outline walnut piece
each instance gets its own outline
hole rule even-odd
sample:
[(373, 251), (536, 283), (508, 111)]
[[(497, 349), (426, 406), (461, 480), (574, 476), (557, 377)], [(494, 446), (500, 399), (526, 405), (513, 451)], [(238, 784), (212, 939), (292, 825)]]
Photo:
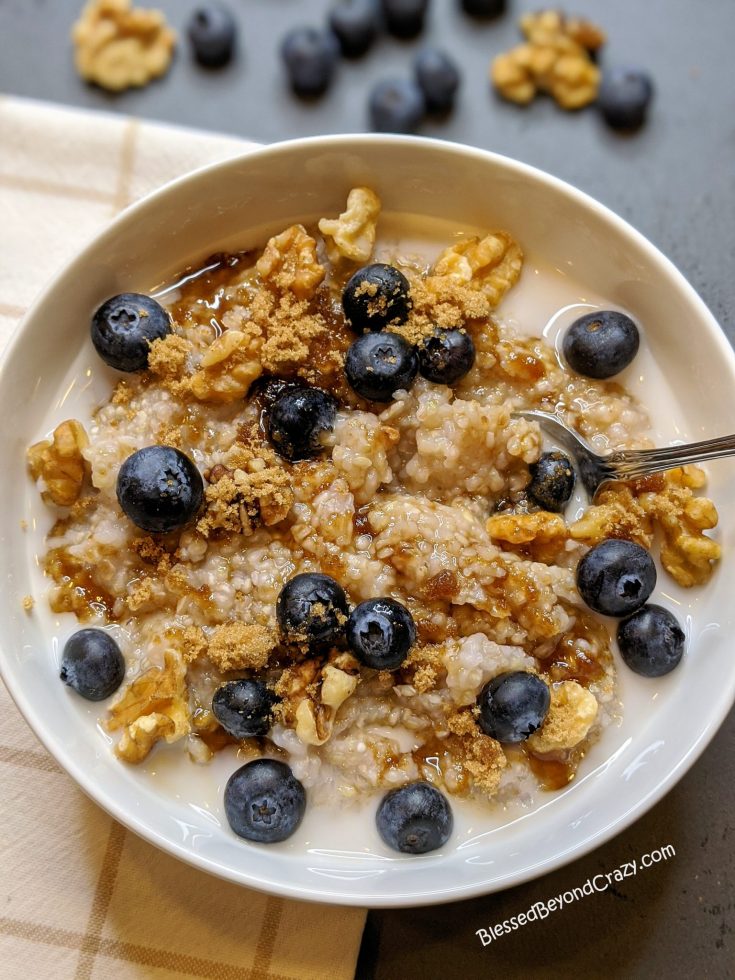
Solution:
[(597, 700), (591, 692), (575, 681), (564, 681), (550, 687), (551, 700), (549, 711), (542, 727), (527, 739), (526, 744), (532, 752), (541, 754), (570, 749), (579, 744), (587, 735), (597, 716), (598, 710)]
[(590, 52), (597, 50), (605, 41), (605, 34), (592, 23), (578, 18), (565, 19), (558, 11), (544, 11), (522, 17), (520, 25), (527, 41), (496, 57), (491, 66), (491, 81), (504, 98), (519, 104), (527, 104), (540, 92), (547, 92), (565, 109), (578, 109), (597, 99), (601, 73), (590, 56)]
[(568, 536), (568, 531), (563, 519), (560, 515), (544, 511), (529, 513), (494, 514), (486, 521), (486, 527), (491, 538), (514, 544), (523, 544), (535, 541), (543, 543), (567, 540)]
[(346, 210), (334, 219), (322, 218), (317, 225), (322, 235), (332, 238), (334, 249), (329, 252), (335, 251), (337, 257), (341, 256), (355, 262), (366, 263), (370, 259), (375, 244), (377, 220), (381, 209), (380, 198), (368, 187), (357, 187), (350, 191), (347, 199)]
[(88, 0), (72, 30), (72, 37), (75, 47), (75, 65), (82, 78), (112, 91), (145, 85), (153, 79), (165, 73), (171, 61), (177, 35), (168, 27), (163, 12), (132, 7), (131, 0)]
[(181, 657), (169, 649), (165, 654), (163, 667), (152, 667), (132, 682), (117, 702), (111, 706), (106, 726), (109, 731), (123, 730), (121, 738), (116, 748), (116, 754), (127, 763), (138, 763), (145, 759), (157, 741), (163, 738), (170, 743), (179, 739), (190, 732), (190, 721), (185, 681), (186, 667)]
[(296, 224), (270, 239), (256, 265), (257, 271), (263, 281), (274, 286), (281, 292), (290, 292), (301, 300), (311, 298), (325, 276), (325, 270), (317, 260), (316, 242), (306, 231), (302, 225)]
[(71, 506), (79, 498), (88, 469), (83, 453), (89, 443), (86, 432), (82, 424), (76, 420), (66, 420), (58, 425), (54, 431), (51, 440), (43, 440), (32, 445), (26, 453), (31, 474), (36, 481), (42, 480), (45, 487), (42, 491), (42, 498), (61, 506)]
[(193, 374), (189, 381), (189, 387), (193, 395), (199, 400), (220, 403), (226, 403), (243, 398), (252, 384), (263, 372), (260, 356), (261, 339), (257, 334), (240, 330), (228, 329), (216, 338), (205, 352), (200, 365), (200, 369)]
[(507, 232), (499, 231), (488, 234), (482, 239), (475, 237), (460, 242), (444, 250), (435, 262), (428, 281), (435, 277), (447, 277), (467, 286), (480, 290), (488, 299), (492, 307), (497, 306), (505, 294), (519, 279), (523, 261), (523, 253), (517, 242)]
[(704, 484), (704, 476), (700, 468), (689, 466), (667, 472), (659, 489), (648, 490), (645, 483), (638, 487), (622, 484), (603, 489), (597, 498), (597, 503), (589, 508), (580, 520), (569, 526), (570, 537), (592, 546), (607, 538), (626, 538), (650, 549), (654, 538), (654, 529), (658, 526), (663, 536), (661, 555), (662, 565), (678, 584), (686, 587), (706, 583), (721, 555), (721, 546), (703, 533), (717, 525), (718, 517), (715, 506), (709, 498), (695, 496), (693, 492)]
[(281, 703), (277, 706), (276, 713), (284, 723), (293, 727), (297, 736), (304, 744), (318, 746), (328, 741), (332, 734), (335, 718), (340, 707), (354, 692), (360, 680), (358, 663), (350, 654), (336, 654), (323, 666), (319, 660), (307, 660), (286, 669), (275, 686), (276, 693), (281, 699)]

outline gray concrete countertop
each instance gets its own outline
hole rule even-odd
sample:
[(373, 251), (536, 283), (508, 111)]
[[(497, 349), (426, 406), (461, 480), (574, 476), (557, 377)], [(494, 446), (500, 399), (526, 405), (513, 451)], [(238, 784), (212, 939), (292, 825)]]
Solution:
[[(599, 22), (609, 32), (601, 63), (644, 64), (654, 76), (658, 92), (648, 125), (634, 136), (620, 136), (608, 130), (593, 109), (569, 115), (544, 98), (524, 110), (499, 101), (490, 90), (486, 76), (490, 57), (518, 41), (517, 13), (542, 6), (539, 0), (509, 0), (509, 13), (498, 21), (480, 24), (460, 14), (458, 0), (434, 0), (425, 39), (442, 45), (463, 65), (464, 81), (458, 108), (447, 121), (426, 123), (424, 135), (477, 145), (532, 163), (578, 186), (618, 212), (659, 246), (679, 267), (711, 307), (731, 341), (735, 341), (735, 6), (731, 0), (576, 0), (572, 10)], [(735, 798), (735, 719), (732, 714), (701, 759), (670, 794), (634, 826), (587, 857), (536, 882), (481, 899), (450, 906), (370, 913), (357, 976), (379, 980), (409, 977), (465, 978), (500, 975), (523, 978), (692, 976), (735, 977), (735, 878), (733, 808)], [(0, 0), (0, 91), (217, 130), (264, 142), (305, 135), (365, 130), (368, 89), (381, 77), (408, 73), (417, 44), (384, 39), (362, 61), (341, 63), (335, 85), (322, 100), (304, 105), (290, 94), (277, 56), (283, 31), (298, 23), (319, 23), (331, 0), (228, 0), (242, 27), (238, 58), (227, 69), (207, 72), (193, 64), (184, 38), (169, 75), (145, 89), (113, 97), (80, 82), (73, 70), (68, 33), (82, 0)], [(620, 883), (483, 947), (475, 932), (667, 844), (673, 845), (675, 856)], [(197, 0), (155, 0), (179, 30)]]

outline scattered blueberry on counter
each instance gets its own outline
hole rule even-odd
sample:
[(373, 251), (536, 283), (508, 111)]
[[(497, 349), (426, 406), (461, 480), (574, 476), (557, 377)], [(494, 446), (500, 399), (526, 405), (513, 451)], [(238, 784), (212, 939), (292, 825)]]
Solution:
[(163, 533), (179, 529), (188, 523), (198, 511), (203, 497), (203, 480), (196, 466), (184, 453), (172, 447), (156, 445), (138, 450), (125, 460), (119, 470), (117, 482), (117, 499), (123, 511), (132, 522), (145, 531), (156, 533)]
[(123, 293), (112, 297), (100, 306), (94, 314), (91, 325), (91, 339), (98, 354), (106, 364), (120, 371), (129, 372), (143, 371), (147, 368), (150, 343), (171, 333), (171, 321), (165, 309), (151, 297), (136, 293)]
[(276, 451), (291, 462), (302, 460), (315, 456), (322, 450), (321, 436), (333, 428), (338, 403), (331, 395), (320, 389), (304, 385), (300, 387), (287, 387), (273, 402), (267, 414), (267, 429), (269, 438)]
[(404, 662), (416, 640), (416, 627), (410, 612), (403, 604), (391, 598), (376, 598), (362, 602), (355, 607), (349, 616), (346, 627), (347, 642), (353, 654), (364, 666), (378, 670), (395, 670)]
[(237, 34), (237, 24), (231, 10), (223, 4), (210, 0), (194, 10), (189, 21), (187, 31), (194, 56), (201, 65), (208, 67), (221, 67), (231, 60), (234, 50)]
[(417, 55), (414, 62), (414, 71), (417, 82), (423, 93), (427, 111), (431, 113), (445, 113), (452, 109), (461, 80), (459, 69), (447, 53), (437, 47), (424, 47)]
[(224, 684), (216, 690), (212, 700), (212, 712), (224, 730), (235, 738), (242, 739), (268, 735), (272, 721), (272, 709), (277, 699), (273, 692), (260, 681), (252, 679), (238, 679)]
[(564, 356), (571, 368), (579, 374), (596, 379), (607, 379), (619, 373), (631, 363), (638, 351), (640, 341), (638, 328), (631, 318), (619, 311), (601, 310), (583, 316), (574, 321), (564, 336), (562, 348)]
[(460, 0), (462, 9), (471, 16), (481, 18), (485, 17), (490, 18), (502, 15), (506, 9), (506, 0)]
[(302, 97), (316, 97), (324, 94), (330, 85), (336, 68), (339, 55), (339, 43), (331, 30), (324, 30), (311, 27), (298, 27), (291, 30), (284, 38), (281, 45), (281, 54), (293, 92)]
[(329, 24), (339, 42), (343, 56), (350, 58), (360, 57), (368, 51), (378, 35), (380, 24), (377, 0), (341, 0), (329, 13)]
[(395, 36), (404, 39), (415, 38), (423, 29), (429, 5), (429, 0), (381, 0), (381, 4), (383, 16), (387, 30)]
[(556, 450), (542, 453), (537, 462), (529, 467), (532, 480), (526, 488), (527, 495), (542, 508), (550, 512), (561, 513), (572, 496), (575, 483), (575, 474), (569, 457), (561, 451)]
[(344, 590), (334, 578), (321, 573), (301, 573), (290, 579), (281, 590), (276, 603), (277, 622), (285, 641), (298, 644), (306, 644), (314, 650), (322, 649), (336, 643), (343, 635), (349, 612), (348, 600)]
[(444, 845), (451, 835), (453, 827), (453, 816), (451, 808), (445, 796), (427, 782), (420, 781), (405, 785), (387, 793), (380, 803), (376, 815), (376, 825), (382, 839), (391, 849), (410, 854), (422, 854), (436, 850)]
[(644, 605), (655, 588), (657, 577), (656, 566), (649, 552), (634, 542), (622, 539), (608, 539), (591, 548), (579, 562), (576, 575), (578, 590), (583, 600), (592, 610), (601, 614), (616, 617), (623, 617), (634, 613)]
[(121, 684), (125, 674), (125, 662), (119, 647), (111, 635), (102, 629), (86, 628), (76, 632), (67, 640), (63, 651), (60, 672), (60, 679), (72, 688), (85, 699), (92, 701), (104, 700), (114, 693)]
[(303, 785), (293, 774), (289, 766), (280, 761), (263, 758), (259, 758), (241, 767), (231, 775), (225, 787), (224, 800), (225, 815), (234, 833), (247, 840), (259, 843), (277, 843), (285, 840), (297, 830), (303, 818), (306, 805), (306, 795)]
[(365, 399), (377, 402), (389, 402), (397, 390), (410, 388), (418, 371), (418, 358), (415, 348), (402, 337), (394, 333), (382, 332), (364, 334), (352, 343), (347, 352), (345, 363), (345, 375), (350, 386)]
[(413, 78), (390, 78), (378, 82), (371, 91), (368, 103), (368, 112), (371, 129), (376, 132), (407, 134), (415, 133), (426, 112), (426, 104), (422, 89)]
[(611, 127), (621, 129), (636, 129), (644, 123), (654, 92), (652, 80), (646, 72), (640, 69), (631, 67), (616, 67), (604, 70), (598, 96), (598, 106), (605, 120)]
[(524, 741), (542, 726), (550, 706), (550, 692), (547, 684), (536, 675), (525, 671), (512, 671), (502, 673), (487, 683), (480, 692), (477, 702), (479, 709), (478, 724), (484, 733), (502, 743), (519, 743)]
[(342, 296), (343, 311), (348, 325), (358, 333), (367, 330), (378, 331), (391, 324), (401, 325), (408, 319), (411, 307), (410, 290), (408, 279), (395, 267), (385, 263), (372, 263), (357, 270), (345, 285)]
[(454, 384), (466, 375), (474, 365), (476, 353), (473, 341), (468, 332), (458, 329), (438, 329), (418, 346), (419, 370), (422, 376), (433, 383), (448, 385)]
[(654, 604), (646, 605), (619, 625), (617, 633), (617, 640), (621, 655), (627, 666), (636, 673), (646, 677), (660, 677), (672, 671), (680, 662), (684, 652), (685, 642), (685, 635), (675, 616), (665, 608)]

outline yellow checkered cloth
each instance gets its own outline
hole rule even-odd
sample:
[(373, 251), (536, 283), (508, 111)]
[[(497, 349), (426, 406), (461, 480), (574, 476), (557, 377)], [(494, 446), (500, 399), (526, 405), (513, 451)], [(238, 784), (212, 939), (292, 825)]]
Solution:
[[(0, 683), (0, 978), (121, 980), (199, 978), (222, 980), (288, 980), (292, 978), (339, 980), (353, 976), (365, 915), (363, 910), (326, 907), (266, 896), (208, 876), (157, 850), (120, 826), (82, 794), (35, 739)], [(63, 109), (0, 96), (0, 348), (4, 346), (38, 289), (120, 210), (146, 192), (195, 167), (242, 153), (249, 145), (237, 140), (123, 118)]]

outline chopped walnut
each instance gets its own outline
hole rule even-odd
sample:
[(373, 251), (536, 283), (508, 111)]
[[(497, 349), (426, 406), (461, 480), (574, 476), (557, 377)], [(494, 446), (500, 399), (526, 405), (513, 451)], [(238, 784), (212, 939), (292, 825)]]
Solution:
[(223, 672), (245, 669), (259, 670), (265, 667), (276, 644), (276, 637), (272, 630), (258, 624), (248, 624), (240, 622), (229, 622), (215, 628), (209, 640), (207, 654), (211, 662)]
[(206, 539), (216, 531), (250, 535), (258, 525), (273, 526), (286, 518), (294, 501), (294, 495), (289, 474), (269, 447), (241, 443), (235, 445), (228, 455), (228, 466), (215, 466), (208, 475), (209, 483), (205, 490), (206, 510), (197, 523), (197, 529)]
[(334, 246), (329, 252), (336, 252), (336, 257), (340, 256), (355, 262), (365, 263), (370, 259), (375, 244), (377, 220), (381, 209), (380, 199), (370, 188), (358, 187), (350, 191), (347, 200), (346, 210), (335, 219), (322, 218), (317, 225), (322, 234), (331, 238)]
[(34, 444), (27, 451), (29, 467), (34, 480), (42, 480), (45, 487), (42, 491), (42, 498), (61, 506), (71, 506), (79, 498), (88, 469), (83, 453), (89, 442), (84, 426), (76, 420), (68, 420), (59, 424), (54, 431), (51, 440), (44, 440)]
[(22, 600), (22, 606), (25, 612), (31, 612), (34, 606), (35, 602), (33, 596), (29, 595), (25, 595)]
[(241, 330), (229, 329), (216, 338), (202, 357), (200, 368), (190, 379), (189, 386), (192, 393), (198, 400), (224, 403), (244, 398), (251, 385), (263, 372), (260, 356), (261, 339), (251, 331), (247, 332)]
[(115, 751), (121, 759), (130, 763), (139, 763), (147, 756), (155, 743), (162, 738), (170, 743), (188, 734), (190, 727), (188, 703), (185, 681), (186, 668), (182, 659), (170, 649), (165, 655), (163, 667), (152, 667), (132, 682), (117, 702), (111, 706), (106, 726), (109, 731), (124, 730)]
[(495, 57), (491, 67), (491, 80), (502, 97), (520, 104), (528, 104), (539, 91), (551, 94), (561, 107), (567, 109), (578, 109), (594, 101), (597, 97), (601, 73), (590, 56), (590, 52), (596, 51), (605, 41), (605, 34), (592, 23), (578, 18), (566, 19), (557, 11), (546, 11), (539, 13), (525, 15), (521, 20), (521, 27), (527, 42)]
[(308, 234), (302, 225), (296, 224), (270, 239), (256, 265), (257, 271), (263, 281), (276, 287), (279, 291), (292, 293), (300, 300), (311, 298), (325, 276), (325, 269), (318, 263), (316, 241)]
[(501, 540), (513, 544), (521, 544), (536, 541), (545, 542), (565, 541), (568, 536), (568, 531), (563, 519), (560, 515), (550, 513), (545, 510), (531, 513), (520, 513), (496, 514), (487, 519), (486, 526), (490, 537), (496, 540)]
[(460, 283), (480, 290), (488, 299), (492, 307), (497, 306), (505, 294), (519, 279), (523, 261), (523, 253), (517, 242), (506, 232), (498, 231), (487, 235), (481, 239), (475, 237), (460, 242), (444, 250), (435, 262), (430, 277), (448, 277)]
[(307, 660), (286, 669), (277, 682), (275, 692), (282, 699), (275, 712), (284, 723), (293, 727), (300, 740), (307, 745), (323, 745), (331, 736), (336, 716), (340, 707), (354, 692), (360, 680), (358, 663), (350, 654), (335, 654), (324, 666), (318, 659)]
[(633, 485), (622, 484), (603, 489), (596, 498), (597, 503), (589, 508), (580, 520), (569, 526), (570, 537), (592, 546), (607, 538), (627, 538), (649, 549), (653, 542), (655, 527), (659, 527), (663, 535), (661, 554), (662, 565), (679, 585), (686, 587), (706, 583), (722, 553), (720, 545), (705, 535), (704, 531), (714, 528), (718, 520), (716, 508), (708, 498), (694, 496), (693, 490), (703, 486), (703, 473), (698, 467), (687, 467), (666, 472), (660, 489), (647, 489), (647, 484)]
[(177, 35), (168, 27), (163, 12), (132, 7), (131, 0), (89, 0), (72, 30), (72, 37), (75, 47), (75, 65), (81, 77), (111, 91), (146, 85), (151, 80), (165, 73), (171, 61)]
[(527, 739), (526, 745), (534, 753), (542, 754), (574, 748), (586, 737), (597, 716), (598, 710), (598, 702), (592, 693), (575, 681), (564, 681), (550, 687), (551, 700), (548, 714), (541, 728)]

